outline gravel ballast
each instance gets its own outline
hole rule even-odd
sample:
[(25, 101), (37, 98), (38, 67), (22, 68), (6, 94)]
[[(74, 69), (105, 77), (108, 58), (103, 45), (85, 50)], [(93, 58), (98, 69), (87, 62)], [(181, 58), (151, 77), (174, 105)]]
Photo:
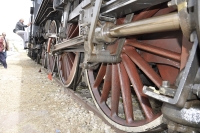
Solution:
[[(98, 117), (92, 112), (86, 109), (69, 95), (63, 92), (63, 87), (54, 80), (49, 80), (47, 74), (41, 66), (37, 64), (27, 56), (25, 50), (17, 54), (7, 57), (8, 69), (4, 69), (3, 66), (0, 66), (0, 126), (0, 133), (116, 133), (111, 127), (107, 125)], [(38, 71), (41, 69), (41, 72)]]

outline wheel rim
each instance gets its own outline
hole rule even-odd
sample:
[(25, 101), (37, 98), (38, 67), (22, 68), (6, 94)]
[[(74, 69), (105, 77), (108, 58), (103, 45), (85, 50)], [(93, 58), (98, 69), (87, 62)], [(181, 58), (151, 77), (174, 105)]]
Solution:
[[(75, 75), (77, 72), (78, 65), (80, 56), (80, 53), (66, 52), (64, 52), (60, 55), (58, 55), (57, 63), (59, 76), (62, 83), (65, 87), (72, 87), (75, 76)], [(64, 41), (72, 38), (78, 36), (79, 31), (78, 24), (68, 24), (68, 27), (66, 32), (67, 36), (67, 38), (59, 41)]]
[(55, 38), (49, 38), (47, 46), (48, 46), (47, 49), (48, 52), (46, 53), (47, 59), (47, 66), (48, 72), (52, 74), (54, 72), (54, 68), (56, 63), (56, 59), (55, 55), (52, 54), (52, 50), (54, 45), (55, 45), (55, 40), (56, 42)]
[(54, 57), (55, 56), (50, 53), (47, 53), (47, 68), (49, 73), (53, 73), (54, 72), (55, 62), (56, 58)]
[[(137, 38), (130, 39), (126, 40), (121, 56), (122, 62), (115, 64), (108, 64), (102, 63), (99, 69), (95, 70), (86, 70), (86, 75), (88, 84), (95, 104), (104, 117), (112, 124), (118, 128), (125, 131), (130, 132), (143, 132), (148, 131), (162, 124), (162, 114), (160, 110), (163, 103), (155, 104), (158, 102), (151, 99), (144, 95), (142, 91), (143, 85), (155, 86), (153, 87), (158, 88), (162, 85), (162, 80), (167, 80), (171, 82), (172, 86), (175, 82), (176, 78), (182, 67), (181, 67), (184, 62), (182, 59), (184, 55), (181, 50), (181, 44), (183, 48), (185, 42), (184, 40), (179, 42), (178, 40), (182, 39), (182, 33), (179, 31), (172, 33), (169, 38), (170, 31), (169, 33), (164, 33), (163, 37), (159, 37), (162, 36), (158, 34), (154, 34), (147, 36), (140, 36), (141, 40), (138, 41)], [(170, 8), (158, 10), (158, 9), (143, 12), (136, 16), (133, 20), (134, 21), (157, 15), (165, 14), (173, 10)], [(124, 20), (119, 18), (118, 23), (119, 23)], [(136, 101), (139, 107), (134, 103)], [(174, 35), (176, 37), (170, 37)], [(153, 37), (156, 35), (157, 38)], [(164, 54), (166, 52), (169, 54)], [(145, 45), (145, 48), (142, 47)], [(146, 44), (147, 42), (148, 46)]]
[(58, 56), (58, 62), (57, 60), (58, 66), (58, 71), (60, 78), (60, 79), (65, 87), (71, 87), (75, 74), (76, 73), (79, 60), (80, 53), (64, 52), (63, 54), (59, 55)]
[[(162, 116), (160, 112), (154, 115), (153, 116), (153, 111), (151, 107), (148, 105), (150, 104), (148, 99), (147, 98), (142, 92), (140, 82), (136, 82), (136, 86), (140, 86), (140, 90), (137, 90), (136, 94), (139, 93), (139, 97), (141, 102), (143, 102), (142, 107), (146, 110), (143, 112), (139, 112), (139, 110), (133, 110), (135, 106), (135, 108), (141, 107), (140, 105), (140, 107), (132, 103), (133, 100), (137, 101), (138, 99), (135, 98), (135, 96), (131, 95), (131, 91), (129, 79), (127, 72), (126, 74), (126, 70), (127, 64), (126, 66), (122, 63), (118, 63), (120, 64), (102, 64), (97, 75), (97, 77), (95, 80), (94, 74), (92, 70), (86, 71), (87, 80), (90, 88), (90, 90), (94, 100), (97, 107), (106, 119), (112, 124), (123, 130), (128, 131), (141, 132), (146, 131), (152, 129), (157, 126), (159, 126), (162, 122)], [(137, 118), (138, 116), (133, 117), (133, 114), (135, 114), (139, 113), (142, 115), (145, 111), (146, 119)], [(133, 72), (137, 72), (136, 66), (132, 64), (131, 70), (129, 67), (128, 70)], [(124, 104), (124, 109), (125, 113), (124, 114), (123, 113), (119, 114), (119, 108), (123, 106), (121, 105)], [(103, 88), (99, 88), (104, 77), (105, 76), (104, 82), (103, 84)], [(130, 62), (126, 55), (123, 55), (126, 60), (126, 61)], [(135, 79), (139, 76), (134, 76), (132, 80), (137, 80)], [(120, 100), (126, 101), (125, 102), (121, 103), (120, 104)], [(112, 104), (108, 105), (110, 101), (111, 103)], [(111, 95), (111, 98), (107, 96)], [(122, 115), (125, 115), (126, 118), (122, 118), (125, 117)], [(154, 112), (156, 111), (155, 109)]]

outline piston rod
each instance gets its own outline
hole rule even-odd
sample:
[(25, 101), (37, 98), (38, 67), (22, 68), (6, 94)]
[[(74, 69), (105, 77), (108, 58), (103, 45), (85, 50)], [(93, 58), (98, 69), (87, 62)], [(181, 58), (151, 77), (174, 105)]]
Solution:
[(118, 25), (110, 28), (108, 32), (106, 32), (108, 37), (119, 37), (132, 35), (136, 35), (148, 33), (153, 33), (158, 32), (169, 31), (178, 30), (182, 27), (180, 27), (179, 17), (177, 12), (173, 13), (165, 15), (154, 17), (138, 21), (129, 23), (127, 24)]

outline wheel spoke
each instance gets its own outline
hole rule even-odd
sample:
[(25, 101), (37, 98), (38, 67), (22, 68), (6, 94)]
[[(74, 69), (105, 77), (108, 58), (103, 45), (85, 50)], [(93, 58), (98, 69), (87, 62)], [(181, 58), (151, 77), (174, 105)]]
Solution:
[(118, 113), (119, 100), (120, 96), (120, 83), (119, 79), (118, 68), (116, 64), (113, 64), (112, 67), (112, 80), (111, 95), (111, 116), (119, 114)]
[(71, 65), (68, 57), (66, 53), (65, 61), (66, 61), (65, 71), (66, 75), (65, 79), (66, 77), (67, 79), (70, 73), (71, 68), (70, 70), (71, 67), (73, 67), (69, 65)]
[(67, 39), (69, 39), (69, 35), (71, 32), (73, 25), (68, 25), (67, 31), (68, 35), (67, 33)]
[(69, 30), (67, 39), (71, 39), (71, 37), (70, 37), (74, 30), (77, 26), (78, 25), (73, 24), (70, 26), (70, 30)]
[(130, 40), (126, 41), (126, 44), (130, 45), (136, 48), (140, 49), (156, 54), (167, 58), (172, 59), (176, 61), (180, 62), (181, 56), (179, 53), (174, 52), (158, 47), (143, 43), (139, 42), (135, 40)]
[(125, 46), (124, 49), (125, 52), (138, 67), (150, 78), (148, 79), (151, 79), (157, 87), (160, 87), (162, 84), (162, 80), (161, 78), (149, 65), (136, 51), (133, 47)]
[(112, 65), (108, 64), (106, 69), (106, 73), (104, 81), (102, 93), (101, 98), (101, 103), (106, 101), (108, 97), (109, 93), (111, 89), (111, 81), (112, 69)]
[(132, 123), (133, 121), (133, 113), (132, 100), (131, 96), (130, 83), (127, 73), (123, 64), (121, 62), (119, 65), (118, 63), (118, 68), (120, 83), (121, 90), (122, 94), (124, 109), (126, 118), (126, 122), (128, 123)]
[(59, 68), (58, 72), (62, 82), (65, 87), (71, 87), (73, 81), (77, 68), (77, 67), (79, 60), (80, 54), (78, 53), (75, 54), (73, 53), (64, 52), (63, 54), (58, 56), (58, 60), (57, 65)]
[(96, 88), (99, 86), (105, 75), (106, 69), (106, 65), (104, 64), (102, 64), (99, 71), (95, 81), (93, 87)]
[(74, 58), (75, 58), (74, 54), (70, 52), (71, 53), (67, 53), (68, 58), (69, 62), (71, 65), (72, 66), (74, 62)]
[(62, 56), (60, 54), (58, 57), (58, 63), (59, 61), (58, 65), (59, 63), (58, 68), (60, 70), (62, 70), (62, 64), (61, 66)]
[(67, 70), (68, 65), (67, 62), (66, 58), (66, 54), (64, 54), (61, 62), (62, 68), (62, 72), (64, 80), (65, 79), (68, 77)]
[(138, 73), (137, 69), (135, 65), (130, 59), (127, 55), (123, 54), (122, 57), (123, 63), (125, 67), (130, 79), (133, 86), (134, 90), (135, 91), (140, 104), (144, 112), (147, 119), (151, 119), (153, 116), (153, 111), (151, 107), (150, 103), (147, 96), (143, 94), (142, 90), (143, 86), (142, 82)]
[(69, 58), (69, 54), (66, 55), (68, 66), (68, 68), (71, 69), (73, 65), (73, 63), (70, 57)]
[(79, 28), (78, 24), (71, 34), (69, 38), (70, 39), (74, 37), (78, 34)]
[(136, 21), (141, 20), (146, 18), (150, 18), (151, 17), (159, 11), (159, 8), (151, 10), (147, 9), (144, 11), (140, 13), (132, 19), (134, 20), (132, 21)]

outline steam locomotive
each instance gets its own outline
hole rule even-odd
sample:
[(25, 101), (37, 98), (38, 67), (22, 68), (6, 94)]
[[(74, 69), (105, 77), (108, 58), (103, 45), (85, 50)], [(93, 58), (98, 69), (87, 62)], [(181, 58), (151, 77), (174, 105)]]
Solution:
[(82, 80), (86, 81), (94, 102), (97, 108), (109, 123), (121, 130), (128, 132), (155, 132), (167, 129), (169, 133), (175, 132), (188, 133), (196, 133), (200, 132), (200, 62), (199, 54), (200, 24), (200, 0), (32, 0), (33, 4), (30, 11), (32, 23), (29, 43), (28, 56), (39, 63), (48, 70), (48, 74), (57, 75), (64, 86), (75, 91), (77, 86)]

